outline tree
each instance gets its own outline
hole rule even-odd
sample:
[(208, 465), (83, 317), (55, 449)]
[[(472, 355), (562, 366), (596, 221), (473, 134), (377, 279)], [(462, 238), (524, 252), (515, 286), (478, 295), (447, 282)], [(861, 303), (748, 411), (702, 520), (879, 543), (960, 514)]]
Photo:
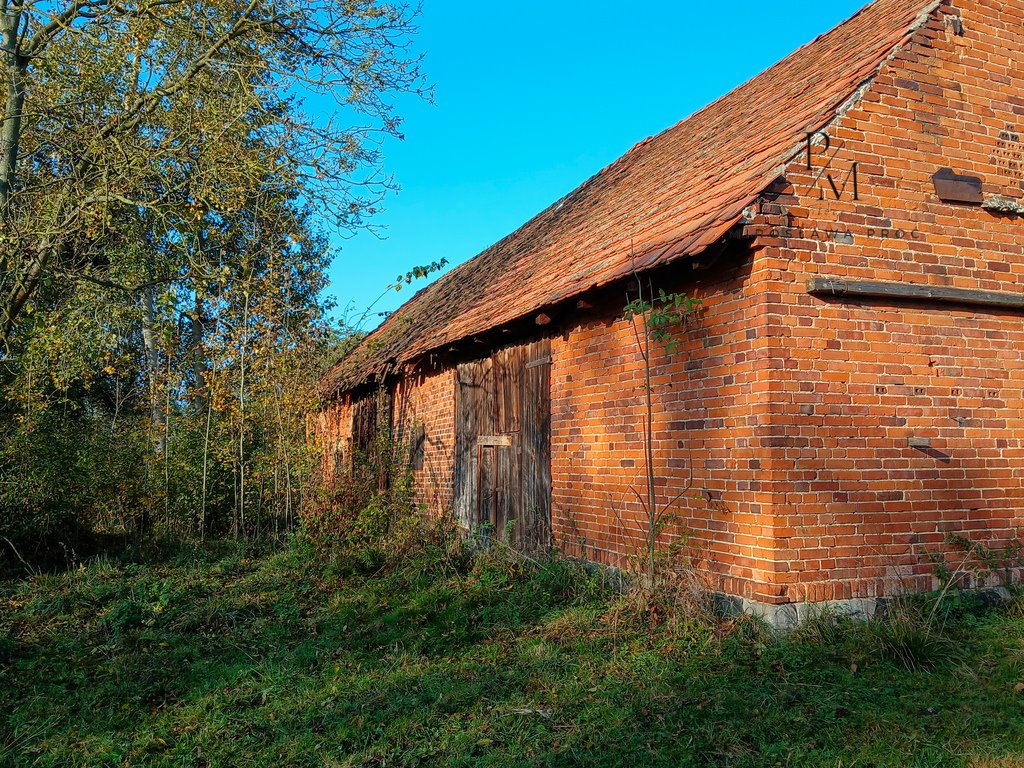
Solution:
[(649, 278), (646, 291), (643, 279), (634, 272), (638, 296), (630, 300), (627, 292), (627, 303), (624, 309), (624, 319), (632, 324), (641, 361), (644, 381), (641, 386), (644, 396), (643, 441), (645, 481), (645, 498), (634, 490), (645, 513), (644, 533), (646, 581), (648, 587), (653, 587), (655, 580), (657, 541), (667, 514), (673, 505), (687, 489), (659, 508), (657, 497), (657, 474), (654, 464), (653, 421), (654, 413), (654, 400), (652, 385), (652, 344), (663, 344), (667, 354), (672, 355), (679, 347), (679, 342), (673, 335), (701, 306), (701, 300), (678, 293), (667, 293), (660, 287), (656, 293)]
[[(315, 396), (317, 380), (337, 343), (322, 294), (333, 253), (323, 229), (361, 227), (392, 183), (380, 170), (379, 136), (399, 134), (400, 124), (389, 99), (399, 92), (425, 92), (418, 61), (409, 51), (414, 9), (377, 0), (294, 0), (235, 2), (228, 0), (0, 0), (0, 31), (3, 41), (0, 102), (0, 477), (0, 529), (8, 518), (27, 531), (43, 512), (53, 518), (50, 530), (69, 530), (63, 522), (145, 528), (154, 523), (181, 534), (231, 530), (243, 535), (290, 523), (314, 459), (306, 442), (304, 415)], [(69, 483), (52, 483), (53, 471), (67, 473)]]
[[(47, 281), (106, 280), (107, 255), (127, 219), (141, 219), (153, 237), (182, 247), (199, 237), (197, 224), (239, 210), (249, 192), (269, 175), (344, 228), (358, 225), (365, 212), (372, 212), (388, 180), (380, 175), (374, 133), (398, 134), (399, 124), (387, 95), (424, 89), (417, 61), (407, 50), (413, 14), (408, 7), (369, 0), (339, 3), (328, 0), (200, 0), (64, 0), (0, 0), (6, 93), (0, 143), (0, 342), (9, 347), (29, 302)], [(335, 100), (334, 112), (324, 119), (303, 110), (299, 93)], [(167, 282), (167, 275), (154, 265), (130, 290)], [(171, 252), (173, 267), (183, 267), (188, 256)]]

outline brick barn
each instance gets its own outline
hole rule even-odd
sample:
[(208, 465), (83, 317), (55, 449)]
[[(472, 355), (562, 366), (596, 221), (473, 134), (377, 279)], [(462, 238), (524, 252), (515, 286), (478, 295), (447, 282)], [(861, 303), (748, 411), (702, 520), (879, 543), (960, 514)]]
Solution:
[(454, 514), (467, 530), (487, 525), (519, 546), (553, 545), (570, 554), (618, 566), (637, 551), (644, 509), (633, 490), (645, 488), (643, 367), (633, 326), (622, 315), (637, 282), (702, 299), (702, 310), (678, 334), (678, 351), (656, 347), (653, 362), (653, 456), (661, 505), (679, 495), (665, 540), (686, 531), (715, 590), (775, 614), (822, 601), (870, 600), (899, 590), (932, 588), (934, 567), (925, 555), (956, 533), (998, 548), (1015, 538), (1024, 515), (1024, 0), (878, 0), (838, 27), (672, 128), (650, 138), (504, 239), (418, 293), (327, 375), (324, 408), (315, 418), (328, 475), (342, 483), (349, 458), (385, 418), (409, 448), (419, 501), (437, 514)]

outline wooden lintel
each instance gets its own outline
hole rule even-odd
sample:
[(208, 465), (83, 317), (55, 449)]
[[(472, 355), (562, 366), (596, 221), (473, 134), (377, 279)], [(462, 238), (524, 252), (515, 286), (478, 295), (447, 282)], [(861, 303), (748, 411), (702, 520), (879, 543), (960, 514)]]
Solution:
[(807, 293), (821, 297), (853, 297), (916, 301), (930, 301), (948, 304), (1019, 310), (1024, 310), (1024, 293), (976, 290), (908, 283), (876, 282), (821, 278), (811, 278), (807, 284)]

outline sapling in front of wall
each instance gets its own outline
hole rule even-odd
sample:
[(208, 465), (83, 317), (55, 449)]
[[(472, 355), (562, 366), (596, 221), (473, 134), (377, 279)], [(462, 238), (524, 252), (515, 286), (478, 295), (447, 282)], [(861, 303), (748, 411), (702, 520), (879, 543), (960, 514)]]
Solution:
[(667, 293), (661, 288), (655, 290), (649, 278), (645, 290), (644, 281), (638, 277), (636, 281), (637, 296), (631, 300), (627, 291), (627, 303), (624, 309), (624, 319), (632, 324), (643, 366), (645, 410), (643, 439), (644, 443), (644, 468), (646, 476), (646, 499), (633, 489), (643, 508), (646, 518), (645, 542), (646, 546), (646, 580), (648, 588), (654, 585), (656, 558), (656, 541), (665, 521), (665, 516), (684, 491), (659, 509), (656, 497), (656, 471), (653, 459), (653, 403), (652, 380), (652, 347), (662, 345), (669, 357), (677, 352), (680, 344), (675, 332), (701, 307), (701, 300), (678, 293)]

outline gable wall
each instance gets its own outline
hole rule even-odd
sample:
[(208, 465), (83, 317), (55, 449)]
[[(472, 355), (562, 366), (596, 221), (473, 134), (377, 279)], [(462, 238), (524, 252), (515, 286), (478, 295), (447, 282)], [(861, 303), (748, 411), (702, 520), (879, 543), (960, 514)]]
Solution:
[[(827, 186), (824, 200), (814, 185), (822, 160), (810, 174), (802, 156), (790, 167), (775, 206), (765, 206), (772, 224), (761, 227), (771, 306), (782, 334), (772, 354), (784, 362), (771, 394), (772, 424), (789, 441), (785, 447), (768, 448), (764, 457), (776, 498), (774, 559), (788, 601), (859, 597), (933, 587), (934, 568), (927, 553), (943, 549), (947, 534), (964, 535), (993, 547), (1003, 547), (1024, 525), (1024, 313), (930, 304), (815, 298), (804, 289), (809, 277), (902, 282), (1024, 293), (1024, 216), (997, 216), (976, 206), (954, 205), (937, 199), (930, 176), (943, 167), (983, 178), (985, 194), (1024, 198), (1024, 144), (1006, 139), (1024, 131), (1024, 2), (959, 2), (965, 34), (958, 36), (950, 8), (879, 74), (864, 100), (831, 128), (836, 175), (847, 173), (853, 161), (860, 161), (859, 200), (836, 201)], [(930, 438), (931, 450), (911, 448), (910, 437)]]

